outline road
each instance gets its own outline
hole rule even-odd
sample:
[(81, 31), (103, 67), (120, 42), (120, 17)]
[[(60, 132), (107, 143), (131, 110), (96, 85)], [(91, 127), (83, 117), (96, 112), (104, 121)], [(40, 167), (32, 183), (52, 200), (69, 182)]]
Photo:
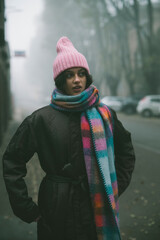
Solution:
[[(160, 181), (159, 175), (160, 163), (160, 119), (158, 118), (144, 119), (137, 115), (131, 116), (127, 116), (122, 114), (118, 114), (119, 119), (120, 119), (125, 127), (131, 132), (136, 155), (136, 164), (131, 183), (127, 190), (120, 198), (120, 221), (122, 240), (160, 240)], [(0, 169), (0, 197), (0, 240), (36, 240), (36, 223), (26, 224), (14, 216), (10, 207), (2, 176), (2, 169)], [(26, 179), (27, 184), (29, 186), (29, 193), (36, 202), (37, 200), (37, 194), (39, 183), (43, 176), (43, 172), (37, 166), (37, 156), (35, 155), (28, 165), (28, 173)], [(11, 136), (17, 127), (17, 123), (12, 122), (4, 139), (2, 147), (0, 149), (0, 159)]]
[(160, 180), (159, 174), (160, 164), (160, 119), (156, 118), (146, 119), (136, 115), (134, 116), (126, 116), (122, 114), (118, 114), (119, 119), (120, 119), (124, 126), (126, 128), (131, 132), (136, 155), (136, 164), (131, 183), (129, 187), (120, 199), (120, 223), (123, 240), (160, 240), (160, 186), (159, 188)]
[(126, 116), (122, 114), (118, 114), (119, 119), (122, 121), (124, 126), (128, 129), (129, 129), (132, 134), (135, 146), (142, 148), (148, 151), (154, 152), (155, 153), (160, 154), (160, 118), (144, 118), (137, 115), (131, 115), (126, 117)]

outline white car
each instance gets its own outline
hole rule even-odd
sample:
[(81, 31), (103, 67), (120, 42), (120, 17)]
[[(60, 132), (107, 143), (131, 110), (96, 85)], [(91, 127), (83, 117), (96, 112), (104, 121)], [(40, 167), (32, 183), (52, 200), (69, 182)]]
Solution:
[(122, 110), (123, 102), (124, 98), (123, 97), (115, 96), (107, 96), (103, 98), (102, 99), (101, 101), (109, 107), (110, 107), (114, 110), (116, 111), (120, 111)]
[(137, 106), (137, 112), (141, 114), (141, 115), (145, 117), (158, 116), (160, 115), (160, 95), (148, 95), (146, 96), (140, 100)]

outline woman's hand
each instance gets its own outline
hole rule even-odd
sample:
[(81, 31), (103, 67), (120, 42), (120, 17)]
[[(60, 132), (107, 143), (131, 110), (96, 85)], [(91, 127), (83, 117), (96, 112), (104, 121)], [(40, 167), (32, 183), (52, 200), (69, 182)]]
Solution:
[(38, 216), (34, 221), (34, 222), (38, 222), (41, 218), (41, 216)]

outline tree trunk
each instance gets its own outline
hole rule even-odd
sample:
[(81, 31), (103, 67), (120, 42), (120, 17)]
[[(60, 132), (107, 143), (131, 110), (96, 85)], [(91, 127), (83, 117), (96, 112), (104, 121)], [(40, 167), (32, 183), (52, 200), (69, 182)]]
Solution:
[(147, 0), (148, 4), (147, 4), (148, 20), (148, 24), (149, 34), (148, 39), (149, 49), (149, 53), (152, 54), (153, 48), (152, 41), (153, 43), (153, 36), (154, 38), (153, 33), (153, 9), (152, 5), (151, 0)]

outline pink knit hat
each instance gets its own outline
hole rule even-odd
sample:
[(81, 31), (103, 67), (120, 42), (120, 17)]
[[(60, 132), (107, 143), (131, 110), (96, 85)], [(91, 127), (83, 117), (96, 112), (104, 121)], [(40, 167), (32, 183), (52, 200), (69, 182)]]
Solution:
[(89, 67), (86, 59), (82, 54), (77, 51), (70, 40), (66, 37), (62, 37), (58, 40), (56, 48), (57, 52), (57, 56), (54, 61), (53, 65), (54, 81), (56, 77), (65, 70), (69, 68), (76, 67), (82, 67), (84, 68), (90, 73)]

